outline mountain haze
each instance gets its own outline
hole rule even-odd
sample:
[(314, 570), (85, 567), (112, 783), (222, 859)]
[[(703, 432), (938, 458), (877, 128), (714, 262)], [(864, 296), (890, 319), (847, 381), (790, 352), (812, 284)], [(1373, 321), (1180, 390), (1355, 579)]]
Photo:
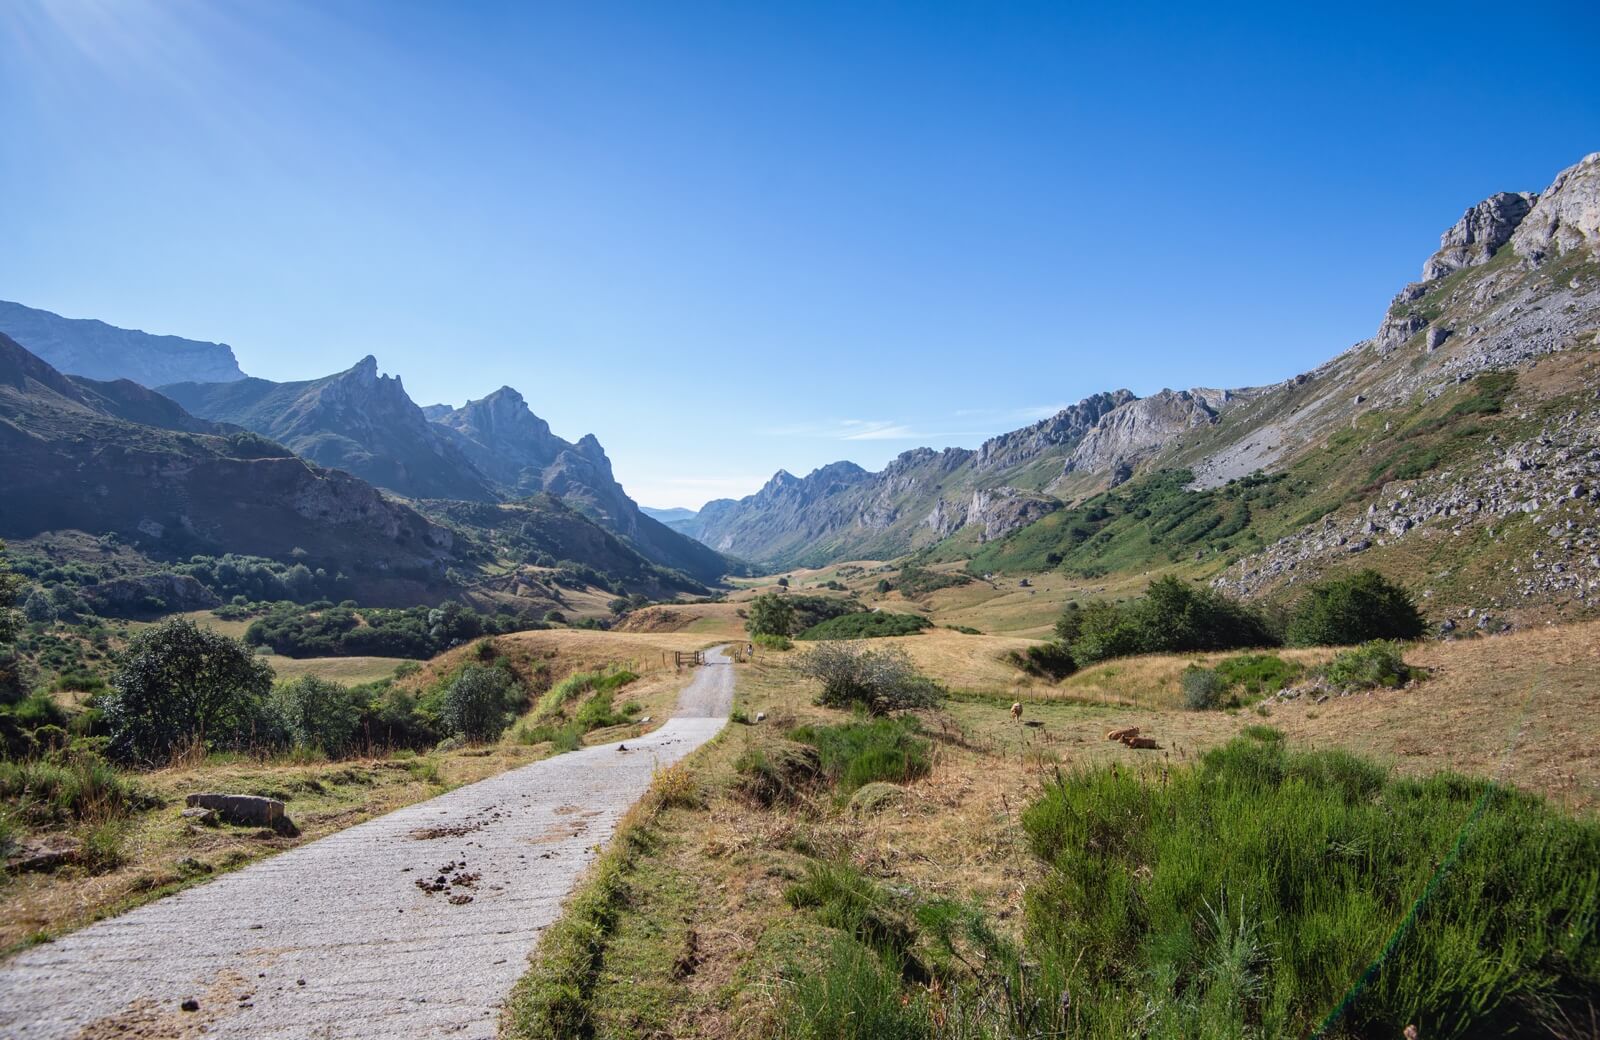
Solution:
[(100, 380), (127, 379), (147, 387), (181, 381), (223, 382), (245, 378), (228, 345), (118, 328), (98, 320), (65, 318), (52, 312), (0, 300), (0, 331), (59, 371)]

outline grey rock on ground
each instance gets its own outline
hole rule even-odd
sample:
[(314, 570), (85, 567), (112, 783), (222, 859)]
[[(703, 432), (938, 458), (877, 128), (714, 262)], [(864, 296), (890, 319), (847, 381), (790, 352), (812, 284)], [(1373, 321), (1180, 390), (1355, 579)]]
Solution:
[(657, 767), (675, 762), (716, 734), (725, 723), (733, 692), (733, 668), (714, 650), (680, 696), (678, 714), (659, 729), (627, 743), (596, 746), (534, 763), (381, 817), (26, 951), (0, 966), (0, 1036), (17, 1040), (117, 1035), (245, 1037), (261, 1040), (448, 1037), (463, 1040), (493, 1039), (502, 1002), (526, 966), (526, 958), (620, 818), (647, 789)]

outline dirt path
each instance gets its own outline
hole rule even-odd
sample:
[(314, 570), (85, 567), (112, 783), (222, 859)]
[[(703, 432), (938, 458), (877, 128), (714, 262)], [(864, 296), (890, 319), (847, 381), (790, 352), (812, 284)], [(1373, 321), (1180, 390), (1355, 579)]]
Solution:
[(359, 825), (22, 953), (0, 967), (0, 1035), (7, 1038), (220, 1037), (296, 1040), (392, 1037), (493, 1038), (500, 1004), (525, 967), (528, 953), (619, 818), (646, 790), (656, 767), (676, 761), (716, 734), (726, 721), (733, 693), (733, 667), (714, 650), (679, 697), (679, 714), (648, 736), (543, 760)]

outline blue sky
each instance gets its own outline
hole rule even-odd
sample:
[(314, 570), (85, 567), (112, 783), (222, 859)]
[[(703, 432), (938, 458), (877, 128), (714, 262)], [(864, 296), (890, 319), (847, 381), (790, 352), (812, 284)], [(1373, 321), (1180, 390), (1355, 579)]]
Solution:
[(1600, 143), (1600, 17), (1594, 4), (1324, 6), (1011, 3), (298, 3), (291, 0), (6, 0), (0, 21), (0, 297), (125, 326), (229, 342), (250, 374), (292, 380), (345, 368), (370, 351), (422, 402), (460, 402), (510, 383), (568, 439), (595, 432), (636, 499), (663, 507), (752, 491), (779, 466), (800, 473), (841, 457), (875, 468), (912, 446), (972, 445), (1103, 388), (1262, 384), (1311, 367), (1373, 331), (1386, 304), (1467, 205), (1496, 190), (1537, 190)]

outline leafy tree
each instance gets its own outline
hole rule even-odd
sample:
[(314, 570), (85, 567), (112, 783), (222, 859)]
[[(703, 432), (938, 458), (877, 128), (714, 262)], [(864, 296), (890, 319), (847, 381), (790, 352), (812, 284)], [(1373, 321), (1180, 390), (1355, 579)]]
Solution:
[(777, 582), (778, 586), (786, 589), (790, 587), (790, 582), (789, 577), (785, 576), (779, 578)]
[(349, 752), (364, 707), (350, 689), (338, 683), (308, 675), (279, 685), (273, 690), (272, 701), (286, 723), (293, 741), (300, 746), (320, 749), (333, 758)]
[(187, 618), (178, 618), (142, 632), (130, 642), (112, 679), (113, 691), (102, 704), (114, 754), (124, 759), (152, 763), (167, 760), (176, 749), (198, 742), (213, 746), (251, 737), (272, 684), (274, 672), (243, 643), (202, 628)]
[(508, 672), (501, 668), (478, 665), (467, 665), (457, 675), (445, 692), (440, 718), (451, 732), (463, 735), (471, 742), (480, 743), (496, 740), (510, 723), (518, 708), (526, 703), (526, 695)]
[(861, 708), (874, 715), (888, 714), (893, 711), (937, 706), (943, 695), (942, 688), (916, 671), (908, 655), (899, 648), (878, 650), (847, 642), (830, 642), (821, 644), (806, 654), (799, 665), (799, 673), (822, 683), (823, 689), (817, 701), (822, 706), (838, 708)]
[(792, 605), (786, 598), (776, 594), (769, 593), (756, 597), (749, 608), (746, 629), (753, 635), (766, 635), (787, 636), (793, 634), (795, 622), (795, 613)]
[(1365, 569), (1353, 575), (1326, 580), (1312, 585), (1296, 607), (1287, 629), (1288, 641), (1295, 645), (1348, 645), (1383, 639), (1411, 640), (1420, 637), (1425, 629), (1425, 622), (1408, 592), (1373, 569)]
[(1209, 589), (1199, 588), (1169, 575), (1151, 582), (1143, 599), (1120, 607), (1101, 601), (1075, 612), (1075, 622), (1066, 615), (1059, 624), (1069, 629), (1075, 623), (1077, 633), (1071, 645), (1071, 655), (1079, 665), (1131, 654), (1189, 652), (1272, 645), (1277, 642), (1262, 616), (1237, 601)]

